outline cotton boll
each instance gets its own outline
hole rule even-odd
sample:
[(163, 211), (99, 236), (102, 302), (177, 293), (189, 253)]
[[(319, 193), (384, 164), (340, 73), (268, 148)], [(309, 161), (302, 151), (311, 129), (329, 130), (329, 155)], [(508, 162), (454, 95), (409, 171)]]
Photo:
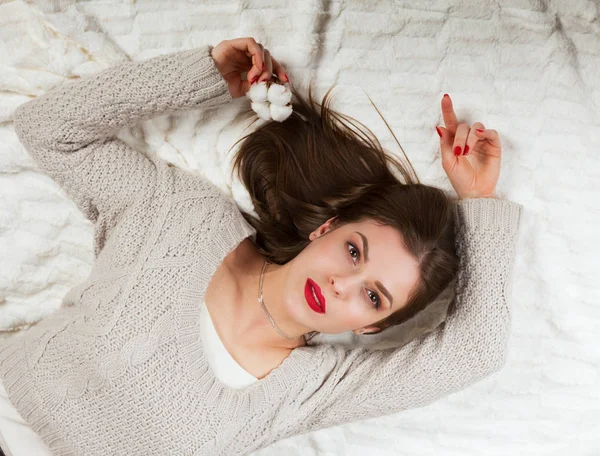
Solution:
[(280, 122), (282, 122), (290, 116), (292, 112), (292, 105), (281, 106), (271, 103), (270, 106), (270, 115), (273, 120)]
[(252, 109), (256, 112), (261, 119), (266, 120), (270, 120), (271, 116), (270, 115), (269, 103), (267, 102), (263, 103), (257, 102), (252, 102), (251, 105)]
[(251, 106), (254, 112), (256, 112), (260, 118), (267, 121), (272, 119), (276, 121), (281, 122), (288, 118), (291, 114), (293, 109), (291, 103), (292, 94), (289, 83), (280, 84), (270, 81), (262, 81), (264, 82), (253, 84), (245, 95), (251, 100)]
[(284, 106), (291, 102), (292, 94), (288, 84), (283, 85), (274, 83), (268, 89), (267, 97), (269, 102), (276, 105), (280, 106)]
[(246, 93), (246, 96), (252, 101), (260, 103), (263, 103), (267, 101), (267, 93), (268, 89), (266, 81), (264, 81), (257, 83), (253, 84), (250, 88)]

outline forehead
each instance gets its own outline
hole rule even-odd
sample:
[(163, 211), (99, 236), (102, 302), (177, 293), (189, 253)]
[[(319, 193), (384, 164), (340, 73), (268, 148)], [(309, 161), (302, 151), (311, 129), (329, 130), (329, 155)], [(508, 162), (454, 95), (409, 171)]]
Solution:
[(403, 248), (403, 243), (402, 234), (394, 228), (386, 225), (382, 225), (378, 222), (368, 219), (357, 222), (349, 223), (339, 228), (346, 233), (360, 232), (369, 238), (369, 246), (381, 245), (383, 241), (390, 246), (395, 245)]
[(377, 255), (387, 252), (394, 253), (394, 256), (406, 256), (410, 257), (404, 246), (402, 234), (393, 227), (382, 225), (377, 222), (370, 220), (363, 221), (352, 223), (343, 226), (345, 234), (361, 238), (360, 234), (364, 235), (367, 239), (369, 248), (369, 257), (378, 260), (383, 260)]

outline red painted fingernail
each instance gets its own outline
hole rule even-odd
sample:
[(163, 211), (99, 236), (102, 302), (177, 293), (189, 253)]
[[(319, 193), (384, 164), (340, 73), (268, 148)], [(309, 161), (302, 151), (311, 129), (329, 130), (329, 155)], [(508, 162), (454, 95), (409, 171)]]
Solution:
[(444, 95), (445, 98), (449, 98), (449, 95), (448, 94), (444, 94)]
[(442, 137), (442, 133), (440, 129), (436, 126), (436, 130), (438, 134), (440, 137), (440, 138)]
[(467, 145), (466, 144), (463, 155), (467, 155), (467, 154), (469, 150), (469, 146)]
[(255, 83), (259, 76), (258, 75), (254, 77), (251, 81), (251, 85), (253, 85)]
[(454, 155), (456, 156), (460, 156), (462, 151), (461, 147), (460, 146), (456, 146), (454, 149)]
[(476, 129), (477, 132), (482, 133), (485, 131), (482, 129)]
[(286, 72), (285, 74), (286, 82), (289, 82), (289, 78)]

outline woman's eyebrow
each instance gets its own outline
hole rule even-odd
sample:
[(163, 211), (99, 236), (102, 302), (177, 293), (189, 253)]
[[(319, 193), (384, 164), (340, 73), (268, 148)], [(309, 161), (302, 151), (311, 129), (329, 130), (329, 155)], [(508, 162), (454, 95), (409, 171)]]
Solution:
[[(391, 294), (385, 286), (379, 281), (375, 281), (375, 284), (386, 297), (390, 304), (390, 309), (392, 308), (393, 302), (393, 298)], [(359, 234), (362, 239), (363, 243), (363, 249), (365, 261), (367, 263), (369, 262), (368, 251), (368, 240), (365, 235), (360, 232), (356, 231), (355, 233)]]

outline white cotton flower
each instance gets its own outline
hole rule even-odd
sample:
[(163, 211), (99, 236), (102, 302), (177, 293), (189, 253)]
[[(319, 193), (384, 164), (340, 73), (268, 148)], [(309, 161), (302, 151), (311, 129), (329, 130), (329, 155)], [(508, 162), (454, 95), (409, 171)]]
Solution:
[(289, 83), (279, 84), (271, 80), (272, 81), (262, 81), (251, 86), (246, 95), (251, 101), (251, 106), (261, 119), (266, 120), (273, 120), (282, 122), (290, 116), (293, 110), (291, 102), (292, 94), (290, 88)]
[(265, 120), (269, 120), (271, 119), (270, 112), (269, 103), (252, 102), (251, 105), (252, 109), (256, 112), (261, 119)]
[(280, 106), (284, 106), (291, 102), (292, 94), (288, 84), (283, 85), (279, 84), (271, 84), (268, 90), (267, 97), (269, 102), (276, 105)]
[(261, 81), (263, 82), (256, 83), (252, 85), (246, 94), (247, 97), (252, 101), (263, 103), (267, 101), (267, 95), (268, 89), (266, 81)]
[(292, 105), (281, 106), (271, 103), (270, 106), (270, 115), (273, 120), (280, 122), (282, 122), (289, 117), (292, 113)]

